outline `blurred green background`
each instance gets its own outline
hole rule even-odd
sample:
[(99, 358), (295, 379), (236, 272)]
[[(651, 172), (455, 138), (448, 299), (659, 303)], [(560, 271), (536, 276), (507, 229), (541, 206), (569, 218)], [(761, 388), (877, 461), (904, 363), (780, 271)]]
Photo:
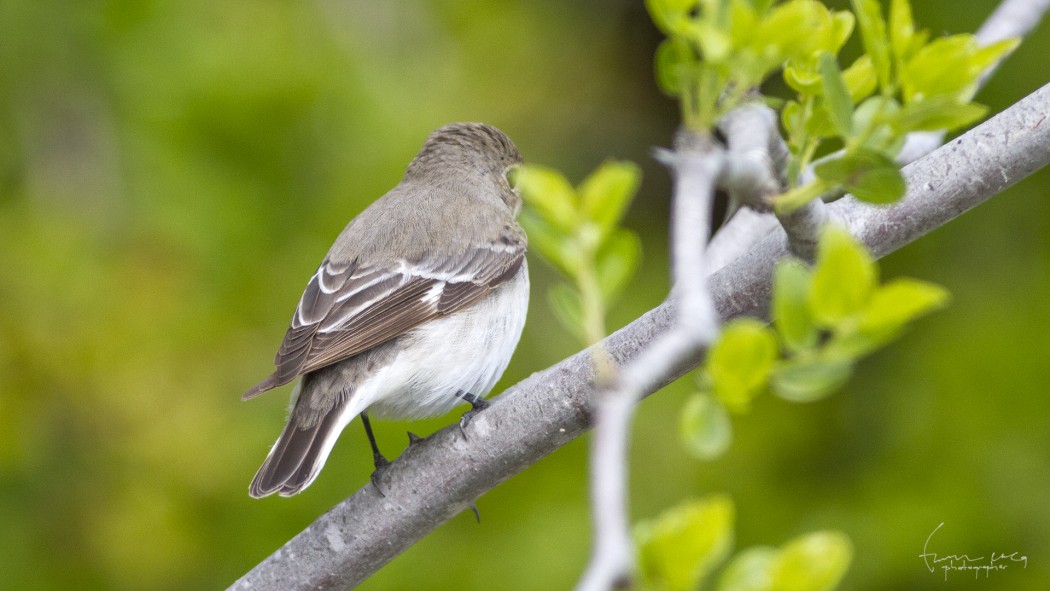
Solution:
[[(218, 589), (228, 585), (335, 503), (367, 483), (372, 460), (356, 423), (341, 440), (318, 481), (298, 498), (250, 500), (246, 486), (283, 425), (288, 388), (245, 405), (238, 395), (265, 375), (305, 282), (345, 222), (396, 182), (428, 132), (449, 121), (478, 119), (503, 128), (531, 162), (557, 166), (577, 181), (607, 157), (628, 158), (643, 165), (647, 176), (626, 224), (642, 233), (647, 262), (612, 319), (618, 327), (659, 302), (666, 293), (667, 174), (649, 158), (650, 146), (669, 144), (678, 110), (652, 83), (651, 54), (659, 40), (639, 1), (293, 1), (7, 0), (0, 2), (0, 587), (7, 589)], [(842, 589), (1046, 589), (1050, 584), (1050, 329), (1050, 171), (1043, 171), (973, 212), (885, 260), (884, 276), (909, 275), (940, 282), (955, 294), (952, 307), (922, 322), (895, 346), (865, 362), (844, 393), (814, 405), (791, 405), (767, 396), (735, 424), (737, 438), (727, 457), (707, 465), (688, 459), (675, 437), (677, 413), (692, 383), (684, 380), (643, 402), (634, 433), (631, 487), (633, 518), (648, 517), (686, 497), (725, 490), (736, 500), (738, 545), (778, 544), (804, 531), (835, 528), (850, 534), (857, 554)], [(452, 520), (376, 574), (362, 589), (560, 589), (573, 585), (589, 552), (585, 441), (577, 441), (480, 499), (481, 525), (468, 513)], [(520, 348), (498, 390), (573, 353), (578, 347), (555, 323), (543, 297), (553, 274), (534, 260), (532, 307)], [(1050, 71), (1050, 27), (1043, 25), (1013, 56), (978, 99), (998, 111), (1044, 84)], [(985, 579), (927, 573), (918, 555), (927, 536), (942, 521), (938, 551), (975, 554), (1018, 551), (1030, 557), (1027, 569), (1014, 567)], [(916, 19), (936, 33), (973, 31), (995, 3), (916, 0)], [(456, 420), (453, 415), (419, 424), (378, 423), (380, 444), (392, 454), (403, 447), (406, 427), (425, 435)]]

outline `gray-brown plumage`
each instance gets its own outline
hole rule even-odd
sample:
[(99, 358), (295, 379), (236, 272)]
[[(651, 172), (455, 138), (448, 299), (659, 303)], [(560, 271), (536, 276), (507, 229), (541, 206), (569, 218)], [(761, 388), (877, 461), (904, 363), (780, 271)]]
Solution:
[(294, 394), (288, 424), (251, 484), (250, 493), (257, 498), (276, 492), (287, 496), (301, 491), (314, 480), (340, 432), (353, 417), (366, 410), (402, 417), (437, 415), (464, 401), (464, 395), (485, 396), (503, 372), (520, 335), (528, 300), (525, 235), (514, 219), (521, 206), (520, 197), (508, 186), (506, 170), (522, 162), (521, 154), (503, 132), (483, 124), (463, 123), (447, 125), (432, 133), (398, 185), (347, 224), (307, 286), (275, 358), (275, 372), (243, 395), (246, 400), (302, 376)]

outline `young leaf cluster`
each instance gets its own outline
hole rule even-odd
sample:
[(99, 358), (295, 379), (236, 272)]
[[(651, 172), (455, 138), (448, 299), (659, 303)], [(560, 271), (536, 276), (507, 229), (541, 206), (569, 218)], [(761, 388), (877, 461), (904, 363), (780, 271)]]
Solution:
[[(877, 0), (851, 0), (865, 53), (843, 70), (836, 59), (837, 48), (785, 63), (783, 79), (798, 95), (785, 103), (781, 116), (792, 158), (786, 171), (792, 189), (775, 200), (779, 211), (789, 211), (824, 193), (841, 189), (862, 200), (875, 203), (890, 203), (902, 197), (906, 188), (895, 159), (908, 132), (953, 130), (973, 123), (985, 114), (986, 108), (971, 102), (982, 73), (1018, 45), (1016, 40), (1008, 40), (980, 48), (974, 35), (960, 34), (929, 41), (928, 32), (915, 29), (909, 0), (892, 0), (887, 21)], [(822, 146), (829, 142), (844, 149), (833, 157), (817, 163), (813, 171), (817, 179), (802, 185), (799, 178)]]
[(519, 218), (530, 239), (530, 245), (570, 283), (556, 283), (548, 294), (552, 308), (560, 322), (585, 344), (593, 344), (606, 336), (605, 319), (608, 307), (622, 291), (635, 272), (641, 256), (640, 240), (634, 232), (619, 225), (640, 185), (641, 171), (635, 164), (623, 161), (606, 161), (575, 189), (560, 172), (543, 166), (527, 165), (519, 169), (514, 182), (527, 206)]
[[(958, 129), (984, 116), (985, 108), (970, 102), (982, 73), (1017, 45), (1013, 39), (980, 48), (974, 35), (956, 35), (930, 41), (928, 33), (914, 27), (909, 0), (891, 0), (888, 22), (878, 0), (851, 0), (852, 11), (832, 11), (816, 0), (646, 0), (654, 23), (668, 36), (654, 56), (656, 77), (661, 90), (679, 99), (685, 126), (710, 131), (723, 115), (753, 96), (763, 81), (779, 70), (796, 96), (765, 99), (782, 105), (781, 119), (791, 157), (786, 170), (789, 190), (772, 201), (781, 213), (789, 212), (826, 193), (843, 190), (867, 202), (893, 203), (905, 193), (904, 181), (894, 160), (908, 132)], [(865, 53), (846, 67), (840, 66), (838, 53), (854, 32), (858, 29)], [(814, 166), (815, 180), (804, 181), (804, 173), (822, 151), (842, 147), (841, 153)]]
[[(637, 524), (634, 530), (643, 587), (655, 591), (694, 591), (698, 589), (722, 591), (830, 591), (836, 587), (847, 570), (852, 557), (852, 544), (844, 534), (832, 531), (820, 531), (802, 535), (779, 547), (758, 546), (745, 549), (729, 560), (734, 541), (734, 507), (730, 498), (724, 495), (713, 495), (705, 498), (689, 500), (667, 510), (655, 518)], [(716, 578), (712, 575), (721, 567), (721, 572)]]
[(647, 7), (654, 22), (668, 37), (656, 51), (655, 68), (658, 83), (664, 92), (680, 99), (683, 121), (688, 128), (710, 130), (724, 114), (748, 98), (750, 93), (786, 62), (804, 60), (823, 51), (837, 52), (848, 36), (853, 25), (853, 17), (847, 12), (833, 12), (816, 0), (791, 0), (781, 3), (759, 0), (646, 0)]
[(749, 317), (727, 323), (719, 340), (712, 345), (700, 375), (701, 392), (686, 404), (681, 420), (681, 431), (686, 447), (701, 459), (717, 456), (728, 446), (731, 435), (728, 412), (745, 413), (755, 397), (768, 390), (790, 402), (808, 402), (822, 399), (841, 387), (849, 378), (858, 359), (879, 349), (901, 333), (911, 321), (947, 304), (948, 294), (943, 288), (919, 280), (900, 278), (879, 285), (877, 264), (868, 251), (840, 227), (828, 226), (821, 236), (815, 265), (811, 268), (797, 259), (785, 258), (775, 266), (771, 309), (772, 327)]

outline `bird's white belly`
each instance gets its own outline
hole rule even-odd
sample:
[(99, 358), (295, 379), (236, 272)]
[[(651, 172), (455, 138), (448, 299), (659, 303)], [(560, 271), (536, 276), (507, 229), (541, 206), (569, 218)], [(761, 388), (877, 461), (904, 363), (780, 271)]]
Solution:
[(380, 371), (375, 383), (382, 385), (370, 394), (366, 410), (378, 416), (414, 418), (443, 414), (465, 401), (456, 394), (467, 393), (482, 397), (490, 392), (506, 368), (519, 340), (526, 317), (529, 295), (529, 281), (525, 261), (516, 276), (473, 305), (444, 318), (428, 322), (399, 338), (401, 351), (392, 363)]

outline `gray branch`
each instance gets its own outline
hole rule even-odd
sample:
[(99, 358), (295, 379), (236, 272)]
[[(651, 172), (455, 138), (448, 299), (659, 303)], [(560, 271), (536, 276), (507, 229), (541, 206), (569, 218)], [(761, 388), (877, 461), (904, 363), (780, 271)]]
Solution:
[(707, 275), (704, 271), (704, 251), (707, 243), (716, 182), (729, 159), (710, 136), (680, 130), (676, 138), (674, 152), (659, 152), (658, 156), (671, 170), (675, 178), (672, 220), (674, 289), (672, 294), (681, 311), (673, 328), (658, 337), (628, 365), (622, 369), (615, 384), (596, 396), (590, 472), (594, 531), (594, 540), (591, 560), (577, 588), (581, 591), (602, 591), (623, 586), (632, 579), (634, 556), (627, 507), (627, 454), (631, 422), (636, 402), (649, 393), (676, 367), (693, 357), (718, 334), (718, 316), (706, 282)]
[[(719, 128), (726, 139), (727, 151), (726, 160), (717, 184), (730, 194), (730, 211), (741, 205), (762, 211), (771, 208), (768, 199), (784, 190), (781, 172), (786, 165), (789, 155), (778, 130), (777, 117), (773, 110), (761, 103), (753, 102), (737, 107), (725, 115), (719, 123)], [(774, 151), (780, 159), (780, 170), (774, 158)]]
[[(719, 128), (725, 137), (729, 150), (718, 186), (728, 191), (730, 198), (729, 211), (734, 212), (740, 205), (762, 213), (770, 209), (770, 199), (787, 188), (785, 170), (790, 154), (779, 131), (776, 113), (766, 105), (755, 101), (734, 109), (720, 121)], [(830, 217), (822, 200), (814, 200), (789, 213), (776, 213), (776, 219), (787, 233), (789, 250), (794, 255), (808, 261), (813, 261), (820, 232)], [(752, 233), (751, 241), (760, 238), (762, 233)]]
[[(478, 497), (590, 429), (595, 394), (593, 365), (587, 350), (533, 375), (507, 390), (469, 424), (465, 440), (454, 425), (407, 449), (388, 469), (383, 479), (385, 498), (369, 484), (329, 511), (235, 583), (231, 588), (282, 591), (317, 589), (344, 589), (360, 582), (445, 521), (469, 507)], [(846, 197), (828, 208), (879, 257), (917, 239), (1050, 163), (1050, 86), (1045, 86), (1000, 114), (904, 169), (909, 188), (904, 200), (890, 207), (877, 207)], [(746, 253), (709, 277), (709, 288), (722, 320), (742, 315), (764, 315), (769, 301), (771, 272), (776, 260), (786, 254), (786, 235), (776, 229)], [(602, 344), (621, 368), (635, 361), (660, 336), (677, 324), (678, 312), (673, 297), (606, 339)], [(682, 375), (700, 361), (699, 354), (678, 364), (645, 389), (649, 394)]]

